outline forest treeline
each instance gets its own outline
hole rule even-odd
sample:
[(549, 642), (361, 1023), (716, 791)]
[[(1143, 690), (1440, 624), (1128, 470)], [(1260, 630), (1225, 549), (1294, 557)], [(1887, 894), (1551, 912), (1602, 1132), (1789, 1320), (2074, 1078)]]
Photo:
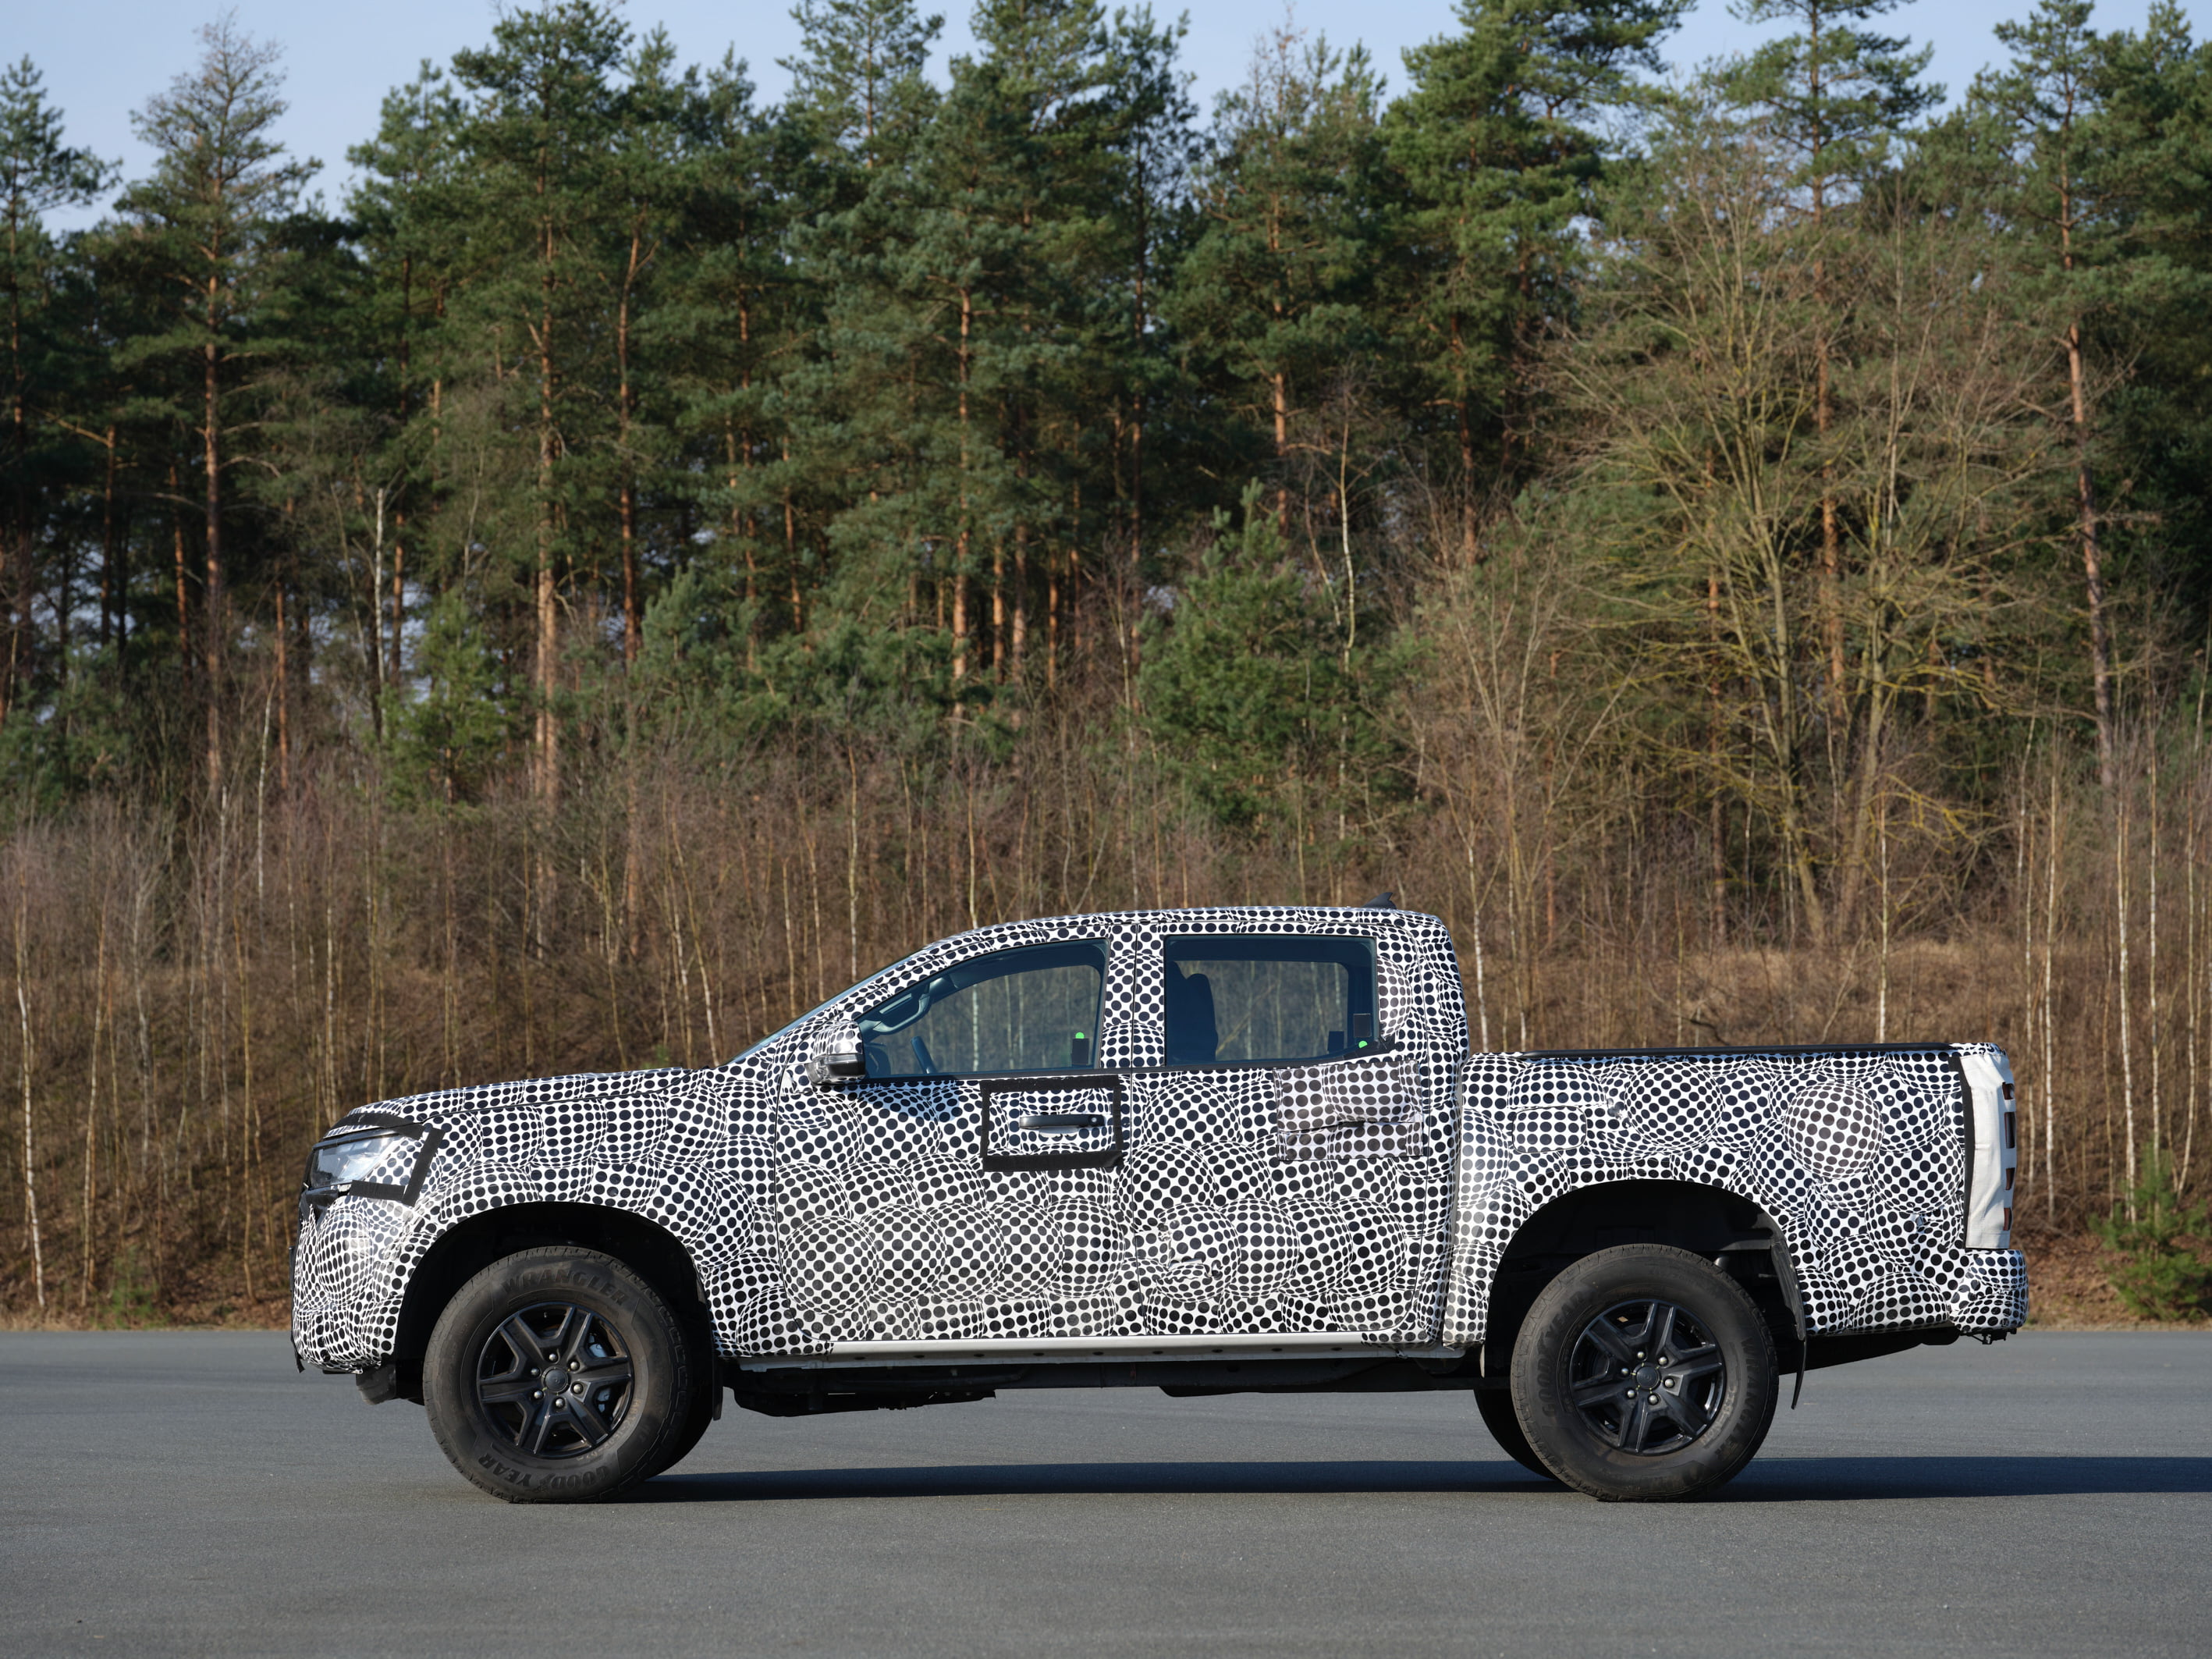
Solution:
[(315, 1133), (364, 1100), (525, 1073), (718, 1061), (875, 966), (949, 931), (1011, 916), (1164, 903), (1361, 901), (1383, 889), (1451, 922), (1484, 1046), (1995, 1037), (2022, 1077), (2022, 1226), (2078, 1232), (2156, 1176), (2197, 1193), (2212, 1072), (2212, 769), (2203, 748), (2212, 580), (2212, 53), (2166, 0), (2140, 30), (2100, 33), (2084, 0), (2048, 0), (1996, 33), (1989, 70), (1947, 97), (1883, 0), (1744, 0), (1770, 43), (1678, 75), (1662, 58), (1683, 0), (1467, 0), (1394, 72), (1284, 22), (1209, 113), (1194, 105), (1177, 24), (1085, 0), (980, 0), (971, 53), (932, 62), (942, 21), (900, 0), (801, 0), (786, 97), (765, 102), (736, 58), (701, 68), (597, 0), (548, 0), (389, 95), (335, 202), (286, 142), (280, 52), (219, 18), (176, 82), (138, 106), (142, 177), (75, 147), (27, 59), (0, 77), (8, 431), (0, 435), (0, 968), (7, 976), (0, 1297), (19, 1319), (266, 1318), (281, 1312), (297, 1169)]

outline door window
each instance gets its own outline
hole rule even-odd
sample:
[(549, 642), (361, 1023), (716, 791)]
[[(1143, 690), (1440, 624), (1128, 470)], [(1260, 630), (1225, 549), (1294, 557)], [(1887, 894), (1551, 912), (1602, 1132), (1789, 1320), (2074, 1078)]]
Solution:
[(1171, 1066), (1233, 1065), (1327, 1060), (1370, 1051), (1376, 1047), (1374, 942), (1364, 938), (1246, 935), (1173, 936), (1164, 941), (1165, 982), (1164, 1031), (1165, 1061)]
[(957, 964), (859, 1016), (868, 1078), (968, 1076), (1032, 1071), (1087, 1069), (1091, 1065), (1105, 966), (1105, 946), (1097, 942), (1078, 941), (1011, 950)]

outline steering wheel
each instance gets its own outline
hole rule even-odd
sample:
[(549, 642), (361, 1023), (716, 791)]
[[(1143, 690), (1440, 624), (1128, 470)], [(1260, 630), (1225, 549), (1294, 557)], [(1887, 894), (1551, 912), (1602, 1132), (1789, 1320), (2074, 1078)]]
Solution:
[(910, 1038), (910, 1047), (923, 1075), (938, 1075), (938, 1070), (922, 1038), (917, 1035)]

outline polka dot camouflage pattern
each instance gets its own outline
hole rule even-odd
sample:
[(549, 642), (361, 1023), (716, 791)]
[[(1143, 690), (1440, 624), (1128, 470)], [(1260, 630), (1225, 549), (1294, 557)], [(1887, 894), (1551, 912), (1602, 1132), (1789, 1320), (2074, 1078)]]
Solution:
[[(368, 1370), (392, 1353), (407, 1284), (433, 1243), (459, 1224), (505, 1206), (561, 1202), (623, 1210), (662, 1227), (690, 1255), (726, 1354), (819, 1354), (842, 1342), (1332, 1333), (1380, 1343), (1477, 1340), (1491, 1279), (1513, 1229), (1550, 1198), (1594, 1182), (1659, 1176), (1703, 1181), (1753, 1198), (1785, 1226), (1815, 1329), (1950, 1322), (1978, 1329), (2019, 1324), (2026, 1309), (2017, 1255), (1959, 1249), (1960, 1110), (1948, 1054), (1818, 1058), (1750, 1054), (1673, 1060), (1468, 1056), (1465, 1006), (1449, 937), (1434, 917), (1382, 909), (1249, 908), (1094, 915), (1006, 924), (946, 939), (872, 977), (722, 1067), (545, 1079), (421, 1095), (354, 1114), (349, 1126), (397, 1117), (433, 1135), (414, 1198), (320, 1194), (305, 1201), (295, 1258), (295, 1339), (304, 1358), (332, 1369)], [(1092, 1059), (1079, 1073), (810, 1081), (816, 1037), (966, 962), (1014, 948), (1082, 941), (1106, 949)], [(1211, 934), (1373, 940), (1374, 1038), (1369, 1051), (1317, 1063), (1169, 1065), (1165, 941)], [(368, 1178), (403, 1186), (409, 1151)]]

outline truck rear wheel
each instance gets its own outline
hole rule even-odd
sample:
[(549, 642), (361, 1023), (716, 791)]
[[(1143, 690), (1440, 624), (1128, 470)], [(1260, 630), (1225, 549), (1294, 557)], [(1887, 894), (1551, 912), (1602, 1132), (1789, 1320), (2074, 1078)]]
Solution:
[(1559, 1479), (1590, 1495), (1612, 1502), (1688, 1498), (1733, 1479), (1756, 1454), (1771, 1425), (1778, 1392), (1778, 1369), (1771, 1336), (1759, 1311), (1740, 1285), (1701, 1257), (1669, 1246), (1632, 1245), (1596, 1252), (1566, 1268), (1538, 1297), (1520, 1332), (1510, 1370), (1516, 1414), (1534, 1453)]
[(516, 1503), (592, 1501), (616, 1496), (650, 1477), (690, 1449), (685, 1438), (700, 1419), (700, 1397), (713, 1382), (696, 1337), (644, 1279), (614, 1257), (574, 1246), (526, 1249), (494, 1262), (467, 1282), (441, 1312), (428, 1346), (423, 1365), (424, 1402), (437, 1443), (465, 1478), (496, 1498)]

